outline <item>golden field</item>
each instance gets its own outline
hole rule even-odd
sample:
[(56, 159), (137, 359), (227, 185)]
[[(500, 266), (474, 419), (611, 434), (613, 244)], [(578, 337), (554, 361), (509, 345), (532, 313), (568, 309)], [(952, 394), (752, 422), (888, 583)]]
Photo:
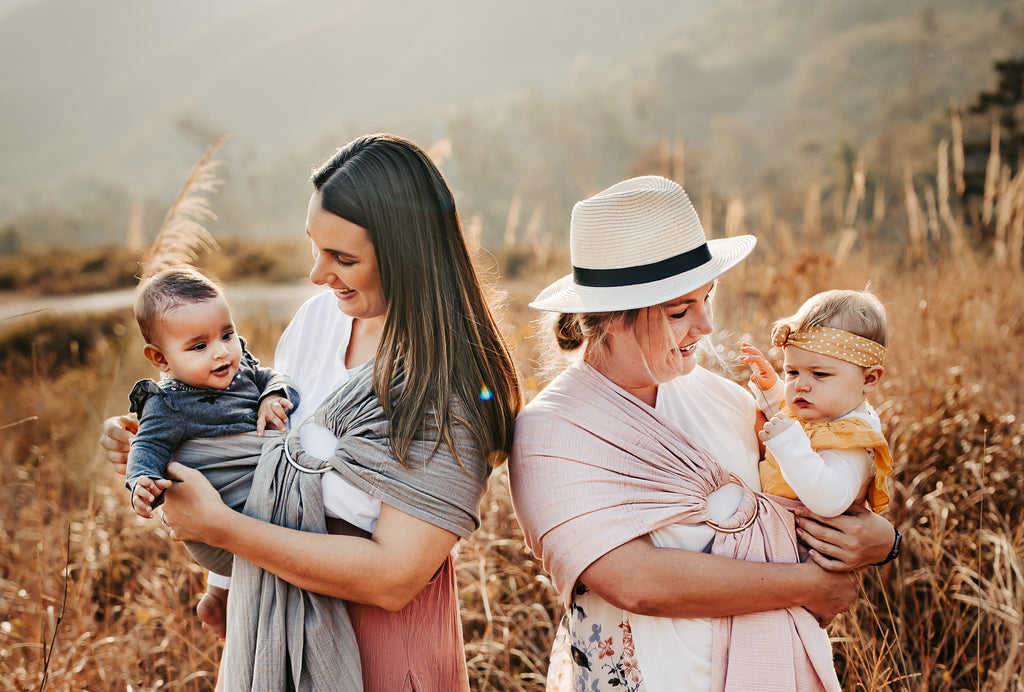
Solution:
[[(942, 179), (924, 203), (907, 190), (902, 207), (881, 211), (900, 232), (881, 232), (877, 203), (872, 222), (864, 221), (863, 190), (855, 180), (848, 195), (829, 206), (813, 188), (800, 215), (785, 219), (763, 200), (732, 200), (725, 204), (694, 198), (713, 236), (753, 232), (760, 242), (753, 256), (719, 281), (714, 304), (717, 358), (738, 381), (746, 377), (735, 356), (742, 339), (767, 347), (769, 325), (819, 289), (871, 287), (888, 307), (891, 332), (884, 391), (873, 401), (883, 419), (896, 464), (889, 517), (905, 536), (900, 560), (862, 573), (863, 598), (830, 627), (841, 681), (847, 690), (1024, 690), (1024, 506), (1020, 479), (1024, 454), (1024, 277), (1020, 266), (1024, 188), (1020, 175), (994, 191), (988, 214), (973, 224), (944, 200)], [(96, 448), (103, 418), (123, 412), (132, 381), (149, 375), (129, 312), (47, 321), (41, 315), (28, 330), (7, 330), (0, 359), (0, 690), (212, 690), (221, 643), (201, 628), (193, 608), (204, 588), (204, 574), (158, 525), (135, 517), (118, 480)], [(539, 563), (525, 548), (508, 499), (505, 468), (495, 471), (482, 506), (483, 525), (460, 549), (458, 568), (471, 685), (474, 690), (542, 690), (546, 658), (562, 608)], [(517, 353), (528, 397), (549, 377), (543, 366), (545, 339), (525, 303), (546, 283), (569, 268), (564, 254), (514, 235), (491, 256), (497, 285), (506, 293), (504, 324)], [(254, 353), (269, 362), (287, 316), (262, 316), (238, 324)], [(308, 252), (296, 238), (295, 253)]]

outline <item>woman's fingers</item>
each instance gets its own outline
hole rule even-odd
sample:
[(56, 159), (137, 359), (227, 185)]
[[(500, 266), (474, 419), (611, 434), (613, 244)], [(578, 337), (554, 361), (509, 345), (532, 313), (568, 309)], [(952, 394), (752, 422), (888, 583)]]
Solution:
[(834, 572), (851, 572), (855, 569), (852, 564), (841, 559), (835, 559), (821, 552), (817, 549), (811, 549), (808, 553), (808, 558), (827, 571)]
[(826, 518), (816, 515), (803, 507), (796, 509), (798, 537), (812, 550), (811, 557), (817, 564), (830, 571), (840, 571), (859, 570), (883, 560), (891, 548), (894, 537), (892, 525), (884, 518), (859, 505), (855, 505), (842, 515)]
[(815, 592), (808, 594), (808, 600), (803, 606), (814, 615), (819, 625), (823, 627), (829, 624), (837, 614), (848, 609), (857, 598), (857, 580), (855, 574), (848, 572), (827, 572), (819, 575), (818, 584), (820, 588)]
[(197, 470), (186, 466), (173, 460), (167, 467), (166, 474), (172, 481), (179, 481), (184, 482), (193, 479), (203, 479), (202, 473)]
[(112, 417), (104, 421), (103, 430), (99, 443), (105, 458), (113, 465), (115, 472), (125, 475), (126, 470), (127, 458), (131, 443), (138, 429), (138, 421), (134, 413)]
[(218, 492), (200, 472), (176, 462), (170, 462), (165, 473), (174, 482), (164, 491), (165, 501), (163, 506), (164, 518), (172, 530), (172, 537), (176, 540), (195, 540), (207, 542), (206, 538), (210, 531), (217, 524), (216, 511), (225, 507)]
[(810, 557), (816, 564), (829, 571), (848, 571), (852, 569), (850, 559), (850, 552), (847, 546), (846, 536), (816, 515), (810, 514), (806, 516), (798, 516), (797, 532), (798, 536), (810, 550)]

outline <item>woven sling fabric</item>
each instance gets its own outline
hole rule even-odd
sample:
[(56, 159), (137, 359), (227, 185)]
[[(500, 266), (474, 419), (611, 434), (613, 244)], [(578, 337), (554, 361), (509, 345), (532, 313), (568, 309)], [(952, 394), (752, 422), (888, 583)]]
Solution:
[[(233, 435), (191, 439), (182, 444), (174, 453), (174, 460), (200, 471), (220, 494), (226, 505), (241, 511), (249, 495), (255, 470), (265, 444), (283, 435), (280, 431), (267, 430), (262, 438), (254, 432)], [(196, 542), (185, 542), (185, 547), (196, 562), (205, 568), (217, 574), (228, 576), (232, 574), (233, 555), (227, 551)]]

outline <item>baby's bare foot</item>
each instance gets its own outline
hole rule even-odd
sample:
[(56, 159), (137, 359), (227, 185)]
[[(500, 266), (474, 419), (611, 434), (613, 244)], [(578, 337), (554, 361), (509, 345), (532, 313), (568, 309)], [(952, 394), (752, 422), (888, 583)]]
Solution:
[(226, 630), (227, 590), (216, 587), (210, 587), (196, 607), (196, 612), (203, 624), (203, 629), (211, 632), (224, 641), (226, 635)]

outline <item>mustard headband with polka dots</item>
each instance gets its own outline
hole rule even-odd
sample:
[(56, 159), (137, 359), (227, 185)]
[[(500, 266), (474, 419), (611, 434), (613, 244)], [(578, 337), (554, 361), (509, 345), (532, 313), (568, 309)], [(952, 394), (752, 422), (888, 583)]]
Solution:
[(884, 364), (885, 347), (874, 341), (846, 331), (829, 327), (811, 327), (803, 331), (793, 332), (788, 325), (780, 325), (772, 331), (772, 344), (777, 347), (792, 345), (805, 350), (836, 358), (863, 367), (867, 367)]

